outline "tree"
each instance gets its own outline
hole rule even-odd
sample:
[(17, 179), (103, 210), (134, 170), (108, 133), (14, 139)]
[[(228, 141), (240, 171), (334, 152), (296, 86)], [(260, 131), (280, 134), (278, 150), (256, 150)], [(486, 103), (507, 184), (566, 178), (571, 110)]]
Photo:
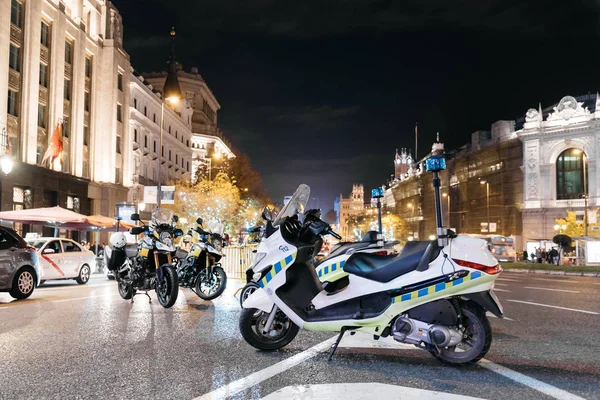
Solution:
[[(573, 237), (579, 237), (584, 236), (585, 232), (585, 228), (583, 223), (577, 221), (577, 215), (575, 211), (567, 211), (567, 218), (560, 218), (555, 220), (555, 223), (560, 226), (566, 225), (566, 229), (561, 229), (561, 232), (566, 235)], [(588, 235), (593, 236), (597, 235), (596, 231), (590, 229), (595, 226), (600, 226), (600, 224), (596, 223), (592, 224), (588, 222)], [(589, 210), (589, 212), (598, 212), (598, 208), (594, 210)]]
[(327, 222), (328, 224), (332, 225), (337, 223), (337, 215), (333, 209), (332, 209), (328, 211), (323, 218), (323, 221)]
[(563, 234), (558, 234), (560, 235), (555, 235), (553, 239), (553, 242), (559, 245), (559, 258), (562, 259), (563, 249), (566, 247), (570, 247), (572, 242), (572, 238), (567, 235)]
[[(387, 214), (382, 216), (382, 223), (383, 233), (385, 240), (397, 240), (403, 243), (407, 240), (410, 232), (410, 227), (407, 222), (395, 214)], [(369, 231), (378, 231), (377, 213), (369, 212), (373, 210), (369, 210), (363, 213), (350, 216), (347, 220), (349, 231), (355, 235), (355, 240), (359, 240)]]

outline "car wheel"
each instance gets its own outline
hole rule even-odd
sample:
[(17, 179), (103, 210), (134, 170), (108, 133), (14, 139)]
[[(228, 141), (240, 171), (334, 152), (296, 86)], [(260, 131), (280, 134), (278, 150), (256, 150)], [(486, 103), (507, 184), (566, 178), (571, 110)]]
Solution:
[(89, 281), (91, 273), (90, 267), (86, 264), (85, 264), (81, 267), (79, 275), (76, 279), (77, 283), (80, 284), (85, 284)]
[(30, 267), (25, 267), (16, 274), (14, 278), (12, 287), (9, 292), (12, 297), (18, 299), (25, 299), (29, 297), (33, 292), (36, 284), (37, 279), (35, 275), (35, 271)]

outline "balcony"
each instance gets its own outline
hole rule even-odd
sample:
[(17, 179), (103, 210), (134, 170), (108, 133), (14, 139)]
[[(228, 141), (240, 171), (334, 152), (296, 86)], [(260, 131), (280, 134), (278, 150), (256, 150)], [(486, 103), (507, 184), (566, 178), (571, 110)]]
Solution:
[(18, 27), (11, 23), (10, 34), (10, 40), (17, 44), (17, 45), (21, 45), (22, 44), (22, 40), (23, 34), (22, 29)]
[[(142, 152), (144, 155), (148, 155), (149, 153), (149, 149), (147, 147), (141, 146)], [(137, 143), (134, 142), (134, 150)]]
[(158, 158), (158, 154), (157, 153), (153, 151), (153, 152), (150, 153), (152, 160), (156, 160)]

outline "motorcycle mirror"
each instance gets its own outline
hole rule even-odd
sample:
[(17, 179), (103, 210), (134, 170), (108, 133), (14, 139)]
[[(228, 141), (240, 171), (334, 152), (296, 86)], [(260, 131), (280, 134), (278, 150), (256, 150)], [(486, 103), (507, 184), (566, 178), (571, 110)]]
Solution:
[(203, 223), (203, 219), (199, 217), (196, 221), (198, 225), (202, 225)]
[(140, 217), (139, 214), (135, 213), (130, 215), (130, 220), (135, 221), (140, 221)]
[(175, 237), (179, 237), (183, 236), (183, 231), (180, 229), (175, 229), (174, 233)]
[(179, 217), (176, 215), (173, 216), (173, 220), (176, 224), (179, 220)]
[(272, 213), (268, 206), (263, 209), (263, 210), (261, 215), (264, 220), (268, 221), (272, 221)]

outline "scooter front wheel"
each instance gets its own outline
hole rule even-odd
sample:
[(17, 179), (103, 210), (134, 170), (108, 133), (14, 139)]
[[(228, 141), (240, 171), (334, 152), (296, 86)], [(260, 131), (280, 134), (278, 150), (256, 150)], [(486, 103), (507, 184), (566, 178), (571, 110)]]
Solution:
[(240, 293), (240, 305), (243, 309), (243, 304), (246, 299), (260, 287), (257, 283), (252, 281), (252, 282), (247, 283), (242, 289)]
[(253, 308), (244, 308), (241, 313), (239, 323), (240, 332), (247, 343), (256, 348), (262, 350), (276, 350), (285, 346), (293, 340), (299, 331), (299, 327), (292, 322), (282, 311), (277, 312), (270, 331), (265, 333), (263, 330), (269, 316), (269, 313)]

